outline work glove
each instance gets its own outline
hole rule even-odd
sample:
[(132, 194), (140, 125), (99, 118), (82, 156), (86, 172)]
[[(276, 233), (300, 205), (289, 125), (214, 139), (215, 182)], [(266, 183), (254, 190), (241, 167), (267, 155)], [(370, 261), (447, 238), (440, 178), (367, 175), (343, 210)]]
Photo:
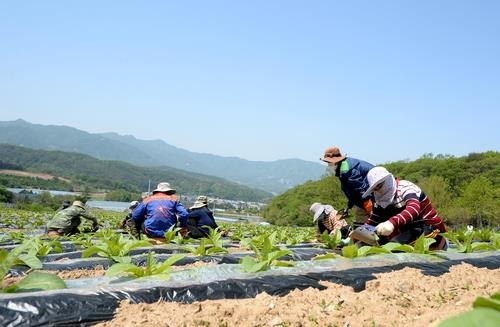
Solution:
[(342, 219), (343, 218), (344, 218), (348, 216), (349, 214), (349, 208), (347, 207), (345, 208), (340, 211)]
[(393, 233), (394, 229), (394, 225), (389, 221), (385, 221), (385, 222), (378, 224), (375, 228), (376, 233), (379, 235), (383, 236), (387, 236)]
[(188, 229), (184, 227), (180, 229), (179, 232), (180, 233), (182, 237), (186, 237), (186, 236), (188, 233)]

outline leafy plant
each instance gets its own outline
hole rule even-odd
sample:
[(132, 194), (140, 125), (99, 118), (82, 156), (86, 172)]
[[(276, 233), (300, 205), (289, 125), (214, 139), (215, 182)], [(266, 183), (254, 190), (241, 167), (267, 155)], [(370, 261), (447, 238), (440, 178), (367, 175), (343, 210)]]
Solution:
[(212, 245), (213, 249), (214, 248), (220, 249), (216, 252), (227, 252), (227, 250), (223, 248), (224, 243), (222, 239), (222, 237), (224, 233), (223, 231), (220, 231), (220, 227), (218, 227), (214, 229), (208, 226), (206, 226), (209, 230), (207, 237), (208, 242)]
[(325, 230), (321, 235), (320, 239), (321, 243), (325, 244), (327, 248), (335, 250), (340, 243), (342, 239), (341, 231), (338, 229), (333, 233), (335, 234), (331, 235)]
[(422, 235), (415, 241), (413, 246), (414, 250), (413, 252), (415, 253), (424, 254), (431, 254), (430, 246), (434, 243), (436, 242), (436, 240), (432, 238), (426, 238), (423, 232)]
[(495, 243), (489, 244), (491, 243), (482, 242), (474, 243), (473, 241), (474, 237), (474, 233), (468, 233), (463, 243), (459, 240), (456, 234), (452, 232), (442, 233), (442, 235), (450, 240), (457, 245), (458, 252), (463, 253), (470, 253), (474, 252), (481, 251), (495, 250)]
[(178, 230), (179, 232), (181, 228), (176, 228), (175, 225), (173, 225), (165, 232), (164, 236), (167, 244), (171, 243), (172, 241), (178, 233)]
[(12, 293), (25, 292), (53, 290), (59, 289), (63, 289), (67, 287), (65, 282), (61, 278), (56, 275), (49, 273), (34, 271), (19, 281), (4, 288), (2, 291), (6, 293)]
[(42, 262), (36, 257), (36, 253), (32, 250), (25, 254), (29, 249), (29, 245), (27, 242), (16, 247), (9, 252), (3, 249), (0, 249), (0, 281), (8, 274), (10, 268), (16, 265), (24, 265), (29, 267), (33, 269), (42, 269)]
[(180, 234), (177, 234), (172, 240), (172, 242), (178, 245), (183, 245), (189, 243), (190, 241), (189, 237), (184, 237)]
[(39, 256), (43, 257), (53, 252), (60, 253), (62, 252), (61, 242), (58, 240), (44, 240), (39, 236), (36, 237), (30, 240), (26, 241), (29, 245), (27, 246), (31, 248), (29, 249), (35, 252), (37, 256)]
[(223, 248), (209, 245), (210, 244), (206, 244), (210, 242), (208, 239), (201, 239), (199, 244), (198, 247), (190, 246), (185, 246), (184, 249), (188, 250), (188, 251), (197, 256), (205, 256), (221, 252), (226, 254), (227, 250)]
[[(255, 272), (268, 270), (272, 266), (285, 267), (289, 267), (293, 266), (293, 262), (282, 261), (276, 260), (286, 255), (290, 255), (293, 253), (288, 249), (276, 249), (272, 242), (272, 235), (261, 235), (262, 239), (256, 239), (250, 242), (250, 246), (255, 253), (256, 259), (250, 256), (246, 256), (241, 259), (239, 263), (243, 265), (243, 270), (246, 272)], [(262, 245), (258, 242), (262, 240)]]
[(479, 229), (474, 232), (474, 237), (482, 242), (490, 242), (491, 238), (493, 237), (494, 233), (495, 232), (490, 229)]
[(91, 247), (95, 244), (94, 243), (93, 239), (94, 235), (90, 233), (85, 233), (81, 234), (73, 235), (70, 238), (71, 242), (76, 245), (82, 248), (87, 248)]
[(84, 250), (82, 254), (82, 258), (86, 258), (92, 255), (97, 253), (99, 256), (108, 258), (115, 262), (128, 263), (130, 262), (131, 258), (126, 255), (133, 249), (141, 247), (145, 247), (150, 246), (149, 242), (145, 240), (141, 240), (131, 239), (124, 238), (122, 234), (115, 234), (111, 236), (110, 235), (109, 239), (98, 240), (96, 244)]
[(464, 313), (454, 317), (449, 318), (441, 322), (437, 327), (468, 327), (475, 326), (479, 327), (486, 326), (498, 326), (498, 322), (500, 321), (500, 293), (495, 293), (490, 298), (478, 297), (473, 304), (473, 310)]
[(327, 254), (318, 255), (312, 258), (312, 260), (316, 261), (320, 260), (335, 259), (336, 257), (336, 255), (332, 253), (325, 253)]
[(145, 267), (135, 265), (131, 263), (116, 263), (111, 266), (106, 273), (107, 276), (125, 275), (129, 276), (138, 277), (143, 277), (147, 276), (158, 275), (162, 278), (167, 278), (171, 270), (170, 267), (176, 262), (180, 260), (186, 256), (183, 254), (174, 254), (170, 256), (167, 260), (161, 263), (157, 262), (154, 256), (155, 252), (149, 252), (147, 258)]
[(414, 251), (414, 247), (408, 244), (403, 244), (391, 242), (390, 242), (383, 245), (381, 246), (391, 252), (398, 252), (413, 253)]

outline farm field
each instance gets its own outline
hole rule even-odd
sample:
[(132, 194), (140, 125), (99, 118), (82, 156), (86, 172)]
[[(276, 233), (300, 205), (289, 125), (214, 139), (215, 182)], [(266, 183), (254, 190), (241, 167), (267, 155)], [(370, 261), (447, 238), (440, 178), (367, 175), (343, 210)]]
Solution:
[(380, 246), (342, 245), (340, 234), (331, 235), (323, 234), (318, 241), (313, 228), (301, 227), (260, 226), (249, 224), (222, 224), (206, 238), (197, 240), (182, 237), (173, 230), (166, 232), (164, 244), (145, 239), (133, 239), (118, 228), (125, 214), (98, 210), (92, 211), (104, 225), (98, 232), (47, 240), (43, 234), (43, 226), (53, 213), (1, 208), (0, 249), (2, 285), (0, 296), (0, 326), (49, 325), (151, 326), (155, 325), (180, 326), (399, 326), (405, 324), (413, 326), (438, 325), (443, 319), (470, 310), (478, 297), (488, 298), (500, 290), (500, 233), (487, 229), (473, 231), (459, 230), (446, 234), (453, 244), (448, 251), (433, 252), (429, 248), (431, 241), (422, 237), (411, 246), (390, 243)]

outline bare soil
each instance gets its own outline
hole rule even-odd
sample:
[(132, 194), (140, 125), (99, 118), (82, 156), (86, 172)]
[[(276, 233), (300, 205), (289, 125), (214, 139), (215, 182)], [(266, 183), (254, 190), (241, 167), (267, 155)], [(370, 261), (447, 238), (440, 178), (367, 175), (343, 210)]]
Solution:
[(74, 279), (83, 278), (96, 277), (100, 277), (105, 275), (106, 271), (102, 266), (98, 265), (93, 269), (81, 269), (73, 270), (57, 271), (53, 271), (45, 270), (44, 272), (55, 274), (62, 279)]
[(296, 290), (283, 297), (276, 297), (263, 293), (252, 299), (226, 300), (213, 300), (184, 304), (162, 301), (152, 304), (132, 304), (122, 300), (113, 320), (97, 325), (101, 327), (136, 326), (146, 327), (151, 326), (328, 326), (423, 326), (435, 325), (441, 320), (469, 309), (477, 296), (487, 296), (500, 290), (500, 269), (491, 270), (475, 267), (464, 263), (450, 268), (450, 272), (437, 277), (423, 275), (419, 269), (407, 268), (397, 271), (375, 275), (377, 279), (367, 282), (366, 290), (356, 293), (352, 288), (327, 282), (321, 283), (328, 288), (322, 291), (310, 288), (302, 291)]

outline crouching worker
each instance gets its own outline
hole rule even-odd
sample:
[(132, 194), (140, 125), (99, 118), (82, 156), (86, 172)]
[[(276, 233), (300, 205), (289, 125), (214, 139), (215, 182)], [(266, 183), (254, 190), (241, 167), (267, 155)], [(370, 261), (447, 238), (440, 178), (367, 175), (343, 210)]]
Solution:
[(208, 203), (205, 196), (200, 196), (197, 200), (192, 207), (189, 208), (189, 213), (187, 217), (187, 221), (188, 235), (192, 238), (202, 238), (207, 236), (209, 231), (208, 227), (214, 229), (218, 227), (216, 223), (212, 212), (208, 208)]
[(310, 210), (313, 214), (313, 223), (317, 225), (317, 231), (316, 236), (319, 241), (322, 234), (326, 231), (330, 234), (334, 234), (337, 230), (341, 230), (342, 238), (345, 239), (348, 237), (349, 231), (349, 226), (345, 219), (330, 205), (324, 205), (320, 203), (313, 203), (310, 208)]
[(149, 237), (155, 239), (160, 242), (164, 242), (164, 235), (166, 231), (177, 224), (179, 218), (182, 236), (187, 234), (187, 217), (188, 213), (175, 194), (176, 190), (170, 187), (169, 183), (163, 182), (158, 184), (157, 188), (153, 191), (153, 195), (145, 198), (134, 210), (132, 214), (132, 220), (136, 225), (141, 226), (141, 230)]
[(416, 185), (411, 182), (404, 180), (398, 180), (383, 167), (374, 167), (369, 172), (367, 176), (369, 184), (369, 188), (362, 197), (366, 197), (373, 193), (374, 197), (374, 204), (372, 214), (365, 223), (375, 227), (375, 232), (381, 237), (379, 242), (384, 243), (389, 241), (407, 244), (414, 242), (423, 232), (425, 237), (437, 240), (430, 248), (434, 250), (446, 250), (448, 245), (446, 238), (442, 237), (439, 233), (446, 232), (446, 228), (425, 193)]
[(131, 202), (130, 202), (126, 217), (122, 223), (122, 228), (128, 232), (131, 235), (137, 238), (140, 238), (140, 230), (141, 226), (140, 225), (136, 225), (134, 221), (132, 219), (132, 215), (135, 208), (139, 205), (139, 201), (133, 201)]
[(88, 213), (87, 212), (84, 205), (81, 201), (74, 201), (71, 206), (65, 209), (58, 211), (51, 220), (47, 223), (48, 236), (57, 236), (77, 234), (79, 232), (78, 227), (80, 225), (82, 217), (93, 221), (93, 230), (96, 231), (99, 225), (97, 219)]

